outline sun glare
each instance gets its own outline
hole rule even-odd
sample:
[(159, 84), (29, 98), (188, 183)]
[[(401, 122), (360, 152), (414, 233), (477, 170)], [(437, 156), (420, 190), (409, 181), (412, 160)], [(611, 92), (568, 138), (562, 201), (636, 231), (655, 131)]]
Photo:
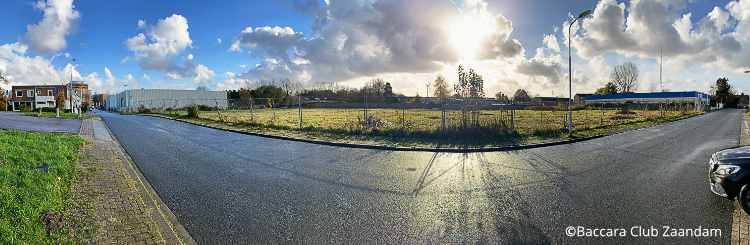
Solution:
[(486, 37), (490, 30), (488, 25), (480, 20), (473, 16), (467, 16), (453, 25), (452, 25), (450, 29), (452, 43), (460, 55), (461, 59), (473, 60), (477, 53), (482, 40)]

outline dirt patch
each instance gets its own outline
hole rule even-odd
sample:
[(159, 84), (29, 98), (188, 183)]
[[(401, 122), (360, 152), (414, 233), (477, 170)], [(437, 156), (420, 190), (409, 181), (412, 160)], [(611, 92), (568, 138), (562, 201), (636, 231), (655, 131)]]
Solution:
[(51, 211), (44, 211), (40, 214), (41, 218), (45, 225), (47, 233), (50, 234), (55, 231), (59, 230), (66, 226), (68, 223), (63, 217)]

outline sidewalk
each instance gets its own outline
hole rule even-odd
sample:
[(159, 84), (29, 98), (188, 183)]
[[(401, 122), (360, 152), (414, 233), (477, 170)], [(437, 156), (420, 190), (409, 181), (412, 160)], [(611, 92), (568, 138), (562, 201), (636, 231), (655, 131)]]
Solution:
[[(738, 199), (735, 199), (734, 204), (733, 221), (732, 225), (731, 240), (732, 240), (731, 244), (746, 244), (750, 245), (750, 216), (743, 210), (738, 201)], [(740, 145), (745, 146), (750, 144), (750, 118), (748, 118), (747, 114), (743, 114), (742, 119), (741, 125), (740, 140)]]
[(84, 120), (81, 127), (80, 136), (92, 143), (84, 146), (81, 163), (93, 174), (87, 185), (82, 185), (80, 191), (93, 191), (101, 194), (93, 198), (92, 203), (94, 210), (94, 222), (101, 227), (89, 242), (93, 244), (178, 244), (182, 243), (172, 229), (143, 183), (117, 142), (112, 139), (106, 127), (99, 118)]

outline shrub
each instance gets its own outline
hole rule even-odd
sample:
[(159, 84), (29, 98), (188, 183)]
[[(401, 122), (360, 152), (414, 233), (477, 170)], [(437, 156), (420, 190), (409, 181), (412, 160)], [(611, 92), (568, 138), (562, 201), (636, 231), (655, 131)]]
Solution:
[(199, 117), (199, 106), (194, 103), (190, 104), (192, 105), (186, 107), (187, 111), (187, 117), (195, 117), (195, 118)]
[(31, 108), (25, 104), (21, 104), (18, 109), (22, 112), (30, 112), (31, 110)]
[(84, 102), (80, 105), (82, 106), (83, 113), (86, 113), (88, 110), (89, 104), (88, 102)]
[(575, 104), (572, 106), (572, 110), (584, 110), (586, 109), (586, 105), (582, 104)]
[(151, 112), (151, 110), (147, 108), (143, 105), (141, 105), (138, 110), (139, 114), (140, 113), (150, 114)]
[(212, 111), (215, 109), (206, 105), (198, 105), (198, 109), (201, 111)]
[(56, 108), (54, 107), (44, 107), (43, 109), (42, 107), (42, 112), (50, 112), (54, 113), (56, 112)]

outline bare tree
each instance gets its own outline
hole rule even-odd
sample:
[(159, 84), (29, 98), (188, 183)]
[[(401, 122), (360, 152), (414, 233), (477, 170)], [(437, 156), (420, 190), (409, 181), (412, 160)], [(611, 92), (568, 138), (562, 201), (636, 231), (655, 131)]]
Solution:
[(292, 81), (290, 77), (284, 77), (279, 80), (279, 87), (281, 87), (285, 94), (285, 96), (293, 96), (299, 93), (302, 87), (301, 83), (299, 82)]
[(212, 91), (206, 86), (198, 86), (196, 89), (196, 91)]
[(651, 93), (653, 93), (657, 91), (657, 86), (656, 84), (652, 82), (649, 87), (649, 90), (647, 90)]
[(442, 75), (438, 75), (435, 80), (434, 85), (434, 96), (440, 98), (446, 97), (450, 97), (450, 93), (449, 86), (446, 80)]
[(363, 90), (366, 95), (373, 96), (383, 96), (385, 91), (385, 87), (386, 83), (385, 80), (378, 78), (373, 78), (373, 79), (367, 82), (363, 88)]
[(610, 78), (611, 82), (616, 88), (618, 93), (624, 93), (633, 92), (638, 89), (638, 83), (639, 71), (637, 65), (631, 62), (627, 62), (623, 64), (615, 66), (611, 73)]

